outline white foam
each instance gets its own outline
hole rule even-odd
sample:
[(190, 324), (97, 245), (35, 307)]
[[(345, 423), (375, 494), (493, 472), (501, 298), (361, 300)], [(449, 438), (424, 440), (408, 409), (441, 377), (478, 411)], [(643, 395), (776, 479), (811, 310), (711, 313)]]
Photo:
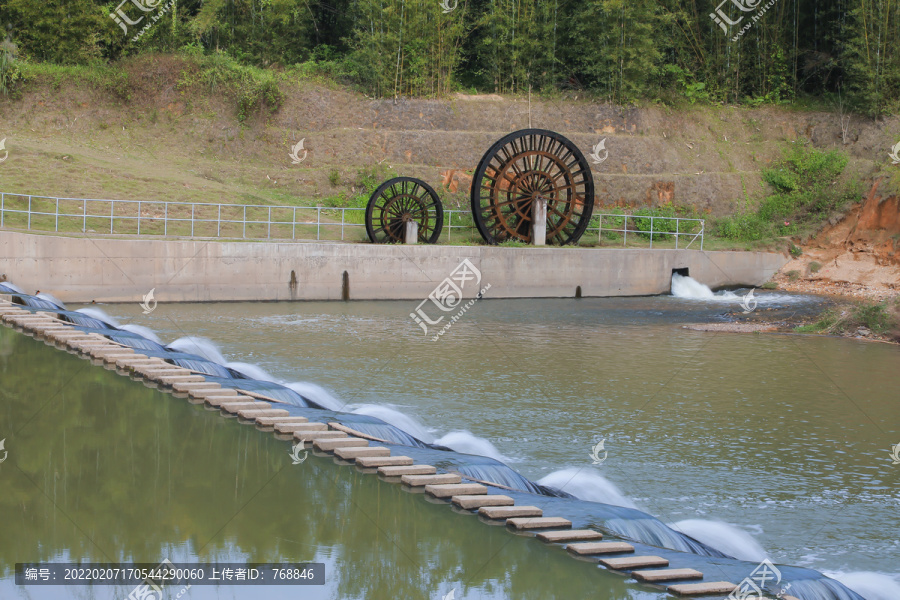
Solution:
[(260, 367), (254, 364), (239, 362), (227, 362), (225, 366), (253, 379), (277, 383), (281, 383), (279, 380)]
[(574, 495), (579, 499), (630, 508), (637, 508), (635, 504), (623, 494), (617, 486), (601, 475), (593, 471), (575, 468), (566, 468), (549, 474), (538, 481), (539, 484), (548, 486)]
[(24, 290), (17, 286), (11, 282), (7, 281), (0, 283), (0, 286), (4, 286), (9, 289), (16, 293), (25, 294)]
[(365, 404), (351, 407), (347, 407), (352, 413), (374, 417), (386, 422), (418, 439), (427, 443), (434, 443), (434, 438), (420, 422), (396, 409), (382, 405)]
[(170, 349), (181, 352), (194, 354), (224, 366), (228, 361), (221, 353), (215, 343), (206, 338), (195, 336), (187, 336), (178, 339), (168, 345)]
[(478, 455), (488, 457), (503, 462), (510, 462), (509, 458), (500, 453), (498, 449), (488, 440), (478, 437), (467, 431), (453, 431), (434, 441), (434, 443), (439, 445), (448, 447), (460, 453)]
[(827, 576), (837, 580), (855, 592), (861, 595), (868, 600), (900, 600), (900, 582), (898, 576), (874, 572), (839, 572), (821, 571)]
[(671, 283), (671, 294), (676, 297), (690, 299), (717, 300), (733, 300), (739, 297), (731, 291), (724, 291), (716, 294), (709, 287), (690, 277), (673, 273)]
[(57, 306), (61, 308), (65, 309), (65, 305), (61, 301), (51, 294), (42, 292), (37, 294), (36, 297), (51, 302)]
[(135, 324), (125, 324), (120, 327), (120, 329), (134, 333), (142, 336), (157, 343), (162, 344), (162, 340), (158, 337), (154, 331), (147, 327)]
[(104, 322), (114, 327), (119, 328), (120, 326), (119, 322), (113, 317), (107, 314), (106, 312), (99, 308), (93, 307), (80, 308), (76, 311), (90, 317)]
[(308, 382), (291, 382), (284, 385), (306, 398), (327, 409), (337, 411), (341, 410), (345, 404), (324, 388), (316, 384)]
[(719, 521), (699, 519), (688, 519), (669, 524), (671, 528), (681, 532), (703, 543), (738, 559), (755, 562), (760, 562), (768, 556), (764, 548), (757, 543), (750, 534), (735, 525)]

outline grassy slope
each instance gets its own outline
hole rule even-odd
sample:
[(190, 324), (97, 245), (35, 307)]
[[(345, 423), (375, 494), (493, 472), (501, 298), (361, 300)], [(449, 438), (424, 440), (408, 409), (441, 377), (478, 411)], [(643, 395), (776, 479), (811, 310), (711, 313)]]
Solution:
[[(0, 166), (0, 191), (75, 197), (240, 204), (311, 205), (361, 205), (367, 197), (359, 171), (371, 171), (369, 180), (403, 174), (423, 177), (438, 189), (442, 168), (472, 169), (489, 142), (523, 124), (528, 109), (515, 98), (504, 99), (498, 113), (502, 120), (485, 113), (498, 104), (448, 100), (374, 101), (331, 82), (305, 78), (295, 72), (263, 72), (166, 55), (137, 58), (104, 70), (30, 66), (28, 84), (18, 98), (0, 100), (1, 137), (7, 137), (8, 160)], [(820, 145), (833, 144), (837, 125), (828, 116), (763, 109), (622, 109), (567, 99), (547, 99), (533, 103), (538, 126), (585, 135), (609, 137), (618, 155), (600, 168), (608, 170), (596, 180), (600, 202), (629, 205), (664, 202), (665, 196), (648, 190), (645, 197), (633, 192), (660, 180), (674, 180), (681, 191), (673, 201), (692, 204), (697, 212), (728, 213), (760, 196), (758, 168), (777, 158), (784, 143), (808, 135)], [(877, 127), (861, 124), (853, 167), (858, 172), (870, 171), (872, 138), (882, 135)], [(260, 97), (242, 122), (239, 106), (267, 80), (275, 82), (283, 98), (270, 104)], [(292, 165), (287, 152), (302, 137), (310, 154), (302, 164)], [(446, 207), (468, 209), (467, 194), (441, 191)], [(731, 245), (709, 242), (708, 247)]]

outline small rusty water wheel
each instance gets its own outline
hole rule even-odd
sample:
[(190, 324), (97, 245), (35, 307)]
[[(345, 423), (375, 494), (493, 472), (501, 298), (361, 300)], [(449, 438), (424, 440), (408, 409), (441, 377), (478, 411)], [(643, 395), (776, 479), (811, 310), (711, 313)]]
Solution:
[(483, 156), (475, 172), (471, 190), (471, 202), (474, 219), (479, 232), (487, 243), (494, 244), (509, 240), (532, 243), (532, 213), (535, 200), (542, 197), (547, 200), (546, 243), (556, 245), (575, 244), (587, 229), (593, 209), (594, 187), (590, 166), (577, 146), (560, 134), (542, 129), (524, 129), (510, 134), (497, 141)]
[(405, 239), (406, 223), (414, 220), (418, 226), (418, 242), (432, 244), (437, 242), (443, 227), (443, 206), (436, 192), (425, 182), (415, 178), (405, 177), (397, 177), (384, 182), (377, 188), (368, 201), (365, 217), (366, 230), (369, 238), (373, 243), (403, 243)]

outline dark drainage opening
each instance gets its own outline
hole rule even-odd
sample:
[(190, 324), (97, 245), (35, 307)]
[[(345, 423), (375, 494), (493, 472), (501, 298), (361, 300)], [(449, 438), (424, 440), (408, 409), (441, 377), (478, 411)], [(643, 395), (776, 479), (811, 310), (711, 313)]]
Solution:
[(344, 271), (342, 277), (342, 300), (349, 301), (350, 297), (349, 275), (347, 271)]
[(576, 289), (575, 294), (575, 298), (578, 299), (582, 298), (582, 290), (581, 286), (577, 286)]
[(690, 276), (689, 275), (689, 268), (677, 268), (672, 270), (672, 275), (677, 274), (686, 277)]

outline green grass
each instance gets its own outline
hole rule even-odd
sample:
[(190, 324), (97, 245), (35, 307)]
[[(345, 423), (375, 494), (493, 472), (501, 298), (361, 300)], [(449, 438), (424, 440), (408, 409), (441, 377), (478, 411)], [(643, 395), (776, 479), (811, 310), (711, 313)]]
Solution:
[(900, 298), (891, 301), (877, 302), (865, 302), (830, 309), (826, 311), (813, 323), (796, 327), (795, 331), (799, 333), (838, 334), (854, 333), (861, 328), (865, 328), (878, 335), (887, 335), (900, 342)]

